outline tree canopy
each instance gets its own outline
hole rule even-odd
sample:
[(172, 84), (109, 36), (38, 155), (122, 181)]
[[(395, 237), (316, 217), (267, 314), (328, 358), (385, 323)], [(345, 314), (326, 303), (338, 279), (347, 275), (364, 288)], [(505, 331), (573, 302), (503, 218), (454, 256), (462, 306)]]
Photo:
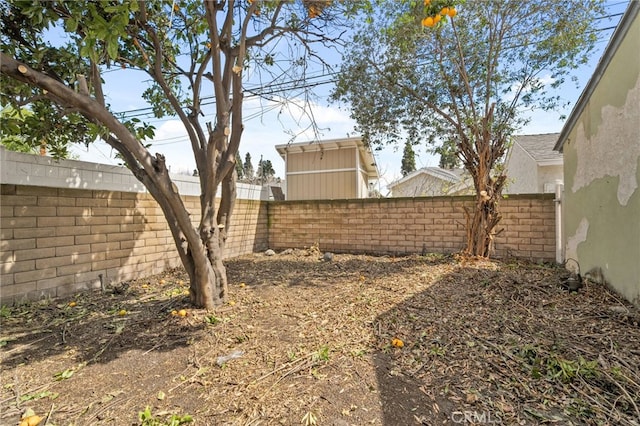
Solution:
[(404, 146), (403, 155), (401, 163), (401, 172), (403, 177), (415, 171), (416, 169), (415, 153), (412, 144), (408, 141), (406, 141)]
[[(249, 74), (266, 84), (303, 79), (310, 63), (324, 64), (316, 46), (333, 46), (338, 43), (346, 20), (359, 4), (316, 0), (277, 1), (195, 0), (59, 1), (1, 0), (0, 4), (3, 48), (0, 54), (1, 104), (30, 109), (40, 120), (54, 125), (50, 128), (86, 142), (101, 138), (120, 154), (125, 164), (158, 202), (166, 218), (182, 262), (191, 280), (191, 299), (196, 306), (210, 308), (225, 301), (227, 288), (226, 273), (222, 260), (235, 200), (236, 159), (244, 127), (242, 106)], [(164, 155), (150, 151), (144, 141), (153, 135), (154, 127), (137, 119), (117, 115), (108, 104), (109, 87), (105, 87), (104, 73), (114, 69), (136, 70), (147, 77), (149, 84), (143, 95), (157, 117), (174, 116), (183, 124), (196, 163), (201, 191), (199, 212), (189, 212), (169, 174)], [(206, 96), (215, 99), (214, 112), (206, 114), (202, 104)], [(23, 135), (38, 140), (34, 126), (24, 129)], [(279, 99), (286, 99), (287, 93), (279, 93)]]
[(498, 0), (460, 2), (451, 14), (451, 1), (427, 0), (423, 2), (384, 0), (366, 16), (345, 53), (339, 82), (332, 98), (347, 102), (366, 142), (372, 144), (397, 143), (403, 139), (413, 143), (432, 143), (450, 156), (451, 147), (473, 178), (477, 196), (475, 213), (468, 215), (467, 253), (486, 257), (491, 251), (496, 226), (500, 219), (497, 203), (506, 178), (499, 166), (515, 132), (528, 121), (523, 111), (534, 108), (554, 110), (563, 102), (556, 89), (571, 75), (571, 71), (585, 62), (596, 41), (593, 22), (603, 8), (599, 0), (571, 0), (560, 3), (544, 1)]
[(257, 176), (261, 183), (267, 182), (271, 180), (275, 175), (275, 171), (272, 164), (270, 160), (263, 160), (262, 157), (259, 161), (257, 171)]

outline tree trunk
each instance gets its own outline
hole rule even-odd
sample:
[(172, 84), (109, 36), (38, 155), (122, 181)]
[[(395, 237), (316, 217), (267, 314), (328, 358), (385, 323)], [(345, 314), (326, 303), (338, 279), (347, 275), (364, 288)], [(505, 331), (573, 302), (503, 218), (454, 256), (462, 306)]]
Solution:
[(497, 198), (484, 196), (478, 194), (474, 211), (472, 216), (467, 208), (465, 208), (467, 235), (466, 247), (464, 251), (466, 255), (484, 257), (490, 257), (494, 248), (494, 238), (496, 234), (495, 230), (496, 226), (501, 219), (501, 216), (498, 211)]
[(506, 144), (504, 136), (492, 133), (490, 125), (493, 119), (493, 104), (483, 119), (480, 126), (475, 129), (473, 140), (461, 134), (462, 142), (460, 148), (460, 153), (466, 168), (472, 176), (476, 193), (476, 200), (473, 214), (465, 207), (467, 233), (464, 253), (471, 256), (490, 257), (493, 252), (497, 224), (502, 220), (497, 206), (507, 177), (502, 172), (492, 178), (492, 171), (503, 156)]
[(222, 191), (220, 205), (218, 210), (217, 221), (219, 225), (219, 243), (222, 250), (225, 248), (228, 235), (228, 230), (230, 226), (232, 213), (235, 205), (236, 195), (236, 183), (237, 173), (235, 167), (231, 171), (223, 180), (221, 186)]

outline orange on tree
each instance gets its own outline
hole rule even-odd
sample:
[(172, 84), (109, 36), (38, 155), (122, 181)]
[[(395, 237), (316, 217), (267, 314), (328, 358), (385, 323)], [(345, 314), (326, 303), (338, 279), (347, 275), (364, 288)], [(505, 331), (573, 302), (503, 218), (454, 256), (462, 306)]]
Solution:
[(308, 8), (308, 17), (312, 19), (319, 16), (321, 12), (320, 8), (316, 5), (314, 4), (310, 4)]
[(433, 17), (429, 17), (431, 16), (424, 18), (422, 21), (422, 25), (426, 27), (433, 27), (435, 24)]
[(456, 16), (457, 12), (455, 8), (456, 7), (450, 7), (447, 14), (448, 14), (449, 17), (452, 18)]

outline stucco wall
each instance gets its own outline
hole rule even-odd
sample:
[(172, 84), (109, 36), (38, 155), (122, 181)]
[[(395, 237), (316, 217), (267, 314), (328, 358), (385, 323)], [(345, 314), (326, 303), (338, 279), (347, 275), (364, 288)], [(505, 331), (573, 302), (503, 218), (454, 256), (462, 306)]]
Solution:
[(590, 273), (591, 278), (607, 282), (627, 299), (640, 305), (640, 189), (640, 81), (640, 21), (635, 19), (628, 33), (604, 73), (563, 146), (565, 179), (564, 221), (566, 244), (566, 257), (576, 259), (583, 273)]
[(514, 144), (507, 166), (506, 172), (508, 177), (508, 183), (504, 191), (505, 194), (522, 194), (539, 192), (537, 183), (538, 179), (537, 172), (537, 166), (535, 160), (529, 154), (524, 151), (520, 145)]
[(556, 165), (552, 166), (538, 166), (538, 172), (537, 193), (554, 193), (556, 181), (563, 182), (564, 179), (563, 174), (563, 165)]

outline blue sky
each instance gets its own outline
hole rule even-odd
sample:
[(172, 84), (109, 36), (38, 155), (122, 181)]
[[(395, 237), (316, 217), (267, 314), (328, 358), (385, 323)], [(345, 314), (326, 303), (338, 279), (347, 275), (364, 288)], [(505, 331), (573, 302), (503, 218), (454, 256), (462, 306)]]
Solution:
[[(284, 177), (284, 162), (275, 150), (275, 145), (290, 142), (292, 131), (297, 133), (308, 127), (310, 120), (294, 102), (285, 106), (255, 98), (246, 98), (244, 107), (245, 127), (240, 149), (243, 160), (248, 151), (251, 155), (254, 168), (260, 158), (271, 161), (278, 177)], [(562, 128), (561, 114), (567, 115), (591, 76), (613, 31), (605, 30), (598, 32), (600, 39), (589, 62), (577, 72), (578, 85), (569, 81), (559, 89), (563, 99), (571, 103), (566, 110), (554, 112), (530, 112), (531, 122), (522, 130), (521, 134), (533, 134), (559, 132)], [(159, 120), (147, 117), (139, 117), (145, 121), (150, 122), (157, 128), (151, 151), (163, 153), (173, 173), (188, 173), (195, 168), (195, 162), (181, 122), (172, 118)], [(145, 78), (142, 72), (115, 69), (104, 75), (106, 96), (114, 111), (129, 111), (147, 107), (140, 95), (146, 87)], [(320, 139), (328, 139), (355, 136), (354, 125), (345, 106), (330, 104), (327, 98), (332, 85), (322, 84), (314, 91), (317, 98), (312, 105), (313, 113), (321, 132)], [(379, 184), (381, 192), (385, 194), (387, 185), (401, 176), (400, 171), (402, 147), (387, 147), (380, 151), (374, 151), (381, 178)], [(98, 141), (87, 149), (83, 146), (74, 146), (72, 150), (79, 160), (111, 164), (118, 164), (110, 147)], [(438, 158), (427, 153), (424, 146), (416, 151), (416, 167), (437, 166)], [(629, 0), (612, 0), (607, 3), (606, 15), (622, 14)], [(615, 27), (621, 16), (609, 18), (599, 20), (598, 28)], [(295, 138), (295, 142), (315, 140), (313, 132), (307, 129)], [(316, 74), (318, 82), (330, 79)]]

